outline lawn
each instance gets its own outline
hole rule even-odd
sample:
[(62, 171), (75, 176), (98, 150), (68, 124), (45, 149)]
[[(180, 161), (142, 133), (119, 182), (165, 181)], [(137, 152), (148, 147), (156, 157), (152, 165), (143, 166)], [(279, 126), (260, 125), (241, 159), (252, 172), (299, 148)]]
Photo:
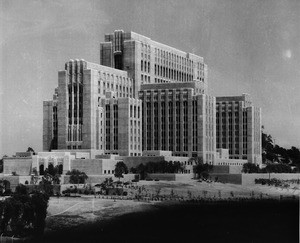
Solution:
[(241, 203), (235, 202), (194, 203), (165, 201), (161, 202), (154, 201), (148, 202), (144, 201), (94, 198), (94, 196), (84, 196), (80, 198), (51, 198), (49, 202), (48, 213), (45, 237), (45, 242), (59, 242), (59, 239), (63, 239), (61, 242), (97, 242), (98, 240), (110, 242), (158, 242), (168, 236), (167, 241), (180, 242), (186, 238), (193, 242), (199, 242), (197, 237), (208, 239), (212, 242), (226, 242), (232, 238), (232, 242), (296, 242), (295, 223), (298, 228), (299, 206), (297, 202), (283, 201), (279, 203), (279, 195), (287, 196), (296, 195), (294, 190), (282, 190), (267, 186), (256, 185), (247, 188), (239, 185), (216, 183), (208, 183), (192, 181), (186, 183), (154, 181), (141, 181), (132, 189), (128, 189), (129, 196), (133, 196), (141, 188), (143, 194), (156, 195), (158, 190), (161, 198), (167, 198), (171, 195), (187, 199), (203, 197), (206, 190), (205, 197), (217, 199), (222, 198), (248, 198), (252, 197), (263, 200), (255, 200), (252, 204), (248, 202)]

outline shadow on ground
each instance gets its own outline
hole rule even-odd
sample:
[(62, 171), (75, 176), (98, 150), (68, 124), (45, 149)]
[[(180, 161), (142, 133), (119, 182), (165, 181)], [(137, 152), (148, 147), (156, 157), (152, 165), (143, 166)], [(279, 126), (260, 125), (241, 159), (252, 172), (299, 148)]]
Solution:
[(299, 242), (299, 201), (254, 200), (256, 201), (228, 202), (188, 202), (176, 204), (159, 204), (153, 205), (153, 208), (139, 213), (131, 213), (113, 218), (109, 220), (104, 220), (72, 227), (45, 234), (43, 239), (39, 239), (39, 242), (151, 242), (256, 242)]

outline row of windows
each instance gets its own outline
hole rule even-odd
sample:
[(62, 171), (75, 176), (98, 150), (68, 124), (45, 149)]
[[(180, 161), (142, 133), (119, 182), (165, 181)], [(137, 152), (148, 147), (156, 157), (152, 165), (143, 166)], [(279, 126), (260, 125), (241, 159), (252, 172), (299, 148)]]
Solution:
[(81, 149), (82, 148), (81, 145), (76, 145), (70, 146), (72, 145), (68, 145), (67, 148), (67, 149), (71, 150), (72, 149)]
[(104, 174), (114, 174), (114, 170), (104, 170)]
[(155, 64), (155, 69), (154, 67), (155, 73), (155, 75), (169, 79), (175, 80), (178, 81), (189, 81), (193, 80), (193, 75), (190, 73), (180, 71), (173, 69), (172, 69), (158, 65)]
[(81, 73), (74, 72), (74, 73), (70, 73), (71, 72), (72, 72), (72, 69), (69, 69), (69, 72), (67, 75), (68, 83), (69, 84), (75, 83), (79, 83), (82, 84), (82, 79), (83, 75), (81, 71)]
[(150, 62), (145, 61), (141, 60), (141, 71), (144, 72), (150, 73)]
[(150, 76), (145, 75), (141, 74), (141, 84), (150, 83)]
[[(158, 49), (160, 48), (155, 48), (155, 56), (160, 63), (160, 60), (165, 61), (171, 66), (172, 65), (177, 64), (188, 67), (192, 69), (194, 68), (194, 63), (193, 61), (189, 59), (172, 53), (164, 50)], [(202, 69), (204, 68), (204, 65), (199, 62), (198, 63), (197, 68)]]
[(235, 101), (227, 101), (229, 102), (222, 101), (224, 102), (217, 101), (217, 105), (216, 103), (217, 106), (222, 106), (222, 107), (227, 105), (228, 106), (239, 106), (239, 101), (233, 102)]
[(141, 46), (142, 52), (146, 53), (150, 53), (151, 51), (150, 52), (151, 48), (150, 50), (150, 45), (149, 45), (145, 43), (141, 43)]
[(136, 118), (140, 118), (140, 106), (132, 105), (130, 105), (130, 117), (133, 118), (131, 117)]
[[(132, 98), (133, 96), (133, 90), (130, 86), (130, 88), (126, 87), (123, 87), (123, 90), (121, 86), (120, 85), (118, 89), (118, 86), (116, 86), (116, 89), (111, 88), (113, 89), (106, 88), (108, 89), (104, 88), (103, 91), (103, 95), (107, 94), (106, 93), (106, 92), (112, 91), (116, 93), (116, 97), (128, 97)], [(101, 90), (102, 89), (98, 88), (98, 94), (101, 94)]]
[(148, 54), (141, 52), (141, 58), (144, 59), (142, 58), (150, 60), (150, 54)]
[(116, 85), (128, 86), (132, 86), (133, 83), (131, 79), (129, 78), (124, 77), (113, 74), (105, 73), (101, 73), (103, 72), (99, 71), (99, 78), (98, 85), (100, 86), (102, 80), (104, 87), (105, 85), (105, 83), (110, 83)]
[(133, 144), (135, 145), (131, 144), (130, 145), (130, 149), (133, 150), (140, 150), (141, 146), (140, 148), (140, 143), (138, 144)]
[(69, 125), (68, 128), (67, 141), (82, 141), (82, 125)]

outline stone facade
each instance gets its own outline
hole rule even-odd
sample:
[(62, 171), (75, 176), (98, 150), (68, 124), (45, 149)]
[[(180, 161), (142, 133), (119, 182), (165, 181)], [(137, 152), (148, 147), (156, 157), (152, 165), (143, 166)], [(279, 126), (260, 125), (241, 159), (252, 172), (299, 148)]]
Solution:
[(149, 38), (133, 32), (125, 32), (122, 30), (116, 30), (114, 33), (105, 35), (105, 42), (100, 44), (100, 64), (114, 68), (127, 71), (129, 76), (133, 81), (134, 93), (134, 97), (138, 97), (138, 94), (141, 84), (178, 82), (188, 82), (192, 81), (199, 82), (205, 91), (207, 90), (207, 67), (202, 57), (189, 53), (187, 53), (177, 49), (152, 40)]
[[(87, 62), (83, 60), (71, 60), (65, 64), (65, 71), (59, 71), (57, 94), (54, 101), (44, 101), (44, 108), (43, 147), (44, 151), (51, 149), (68, 150), (86, 149), (93, 150), (98, 150), (102, 153), (118, 153), (123, 155), (136, 154), (141, 154), (141, 145), (130, 145), (139, 141), (131, 141), (132, 136), (129, 132), (138, 130), (139, 134), (141, 133), (140, 129), (130, 127), (132, 119), (127, 115), (132, 105), (139, 110), (139, 117), (141, 117), (141, 112), (140, 101), (132, 98), (133, 94), (132, 80), (128, 77), (127, 72), (92, 63)], [(117, 119), (113, 119), (115, 114), (113, 109), (110, 118), (105, 117), (110, 114), (107, 107), (110, 103), (114, 109), (114, 104), (117, 104)], [(141, 118), (136, 118), (134, 124), (138, 123), (141, 127)], [(114, 138), (120, 139), (114, 143)], [(142, 139), (136, 136), (134, 138), (140, 140)], [(56, 134), (57, 140), (54, 140)]]
[(110, 154), (118, 154), (122, 156), (140, 156), (142, 153), (142, 110), (141, 101), (137, 99), (129, 98), (118, 98), (110, 97), (112, 98), (103, 99), (102, 102), (103, 102), (102, 106), (105, 107), (105, 134), (107, 134), (105, 138), (105, 153)]
[[(58, 85), (52, 101), (44, 101), (43, 142), (43, 151), (71, 151), (89, 150), (91, 155), (90, 159), (95, 159), (98, 155), (107, 154), (117, 154), (121, 156), (141, 156), (143, 151), (171, 151), (172, 156), (183, 157), (202, 157), (203, 161), (212, 164), (219, 163), (232, 159), (261, 163), (260, 126), (260, 109), (253, 106), (249, 97), (245, 95), (237, 97), (217, 97), (217, 104), (218, 108), (216, 120), (216, 98), (211, 96), (207, 92), (207, 67), (202, 57), (173, 48), (136, 33), (117, 30), (113, 33), (105, 35), (105, 40), (100, 45), (100, 65), (77, 59), (66, 62), (64, 70), (58, 72)], [(217, 161), (216, 148), (226, 148), (230, 151), (228, 157)]]
[(174, 156), (195, 157), (202, 157), (204, 162), (213, 164), (216, 151), (215, 150), (215, 98), (197, 91), (195, 83), (170, 83), (166, 84), (149, 84), (141, 86), (140, 97), (143, 103), (143, 150), (166, 150), (173, 151)]
[(27, 176), (31, 174), (32, 166), (32, 157), (4, 157), (3, 160), (3, 174), (8, 175), (12, 175), (13, 173), (17, 175), (23, 176)]
[(253, 106), (251, 98), (248, 94), (244, 94), (241, 96), (216, 97), (217, 106), (216, 111), (217, 120), (216, 124), (217, 130), (217, 148), (229, 149), (229, 159), (242, 159), (252, 163), (261, 164), (262, 162), (261, 151), (262, 153), (261, 144), (261, 109)]

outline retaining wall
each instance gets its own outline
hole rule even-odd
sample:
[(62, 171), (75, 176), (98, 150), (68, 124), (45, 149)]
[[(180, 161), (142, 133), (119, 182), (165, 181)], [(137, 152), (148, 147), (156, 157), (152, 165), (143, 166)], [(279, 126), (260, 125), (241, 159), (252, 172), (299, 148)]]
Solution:
[(180, 182), (188, 181), (193, 179), (193, 174), (183, 174), (165, 173), (154, 173), (150, 174), (151, 173), (147, 174), (147, 178), (150, 178), (154, 180), (157, 179), (164, 181), (182, 181)]
[(149, 178), (155, 180), (155, 179), (167, 181), (175, 181), (176, 179), (175, 174), (163, 173), (156, 173), (150, 174), (151, 173), (147, 174), (147, 178)]

